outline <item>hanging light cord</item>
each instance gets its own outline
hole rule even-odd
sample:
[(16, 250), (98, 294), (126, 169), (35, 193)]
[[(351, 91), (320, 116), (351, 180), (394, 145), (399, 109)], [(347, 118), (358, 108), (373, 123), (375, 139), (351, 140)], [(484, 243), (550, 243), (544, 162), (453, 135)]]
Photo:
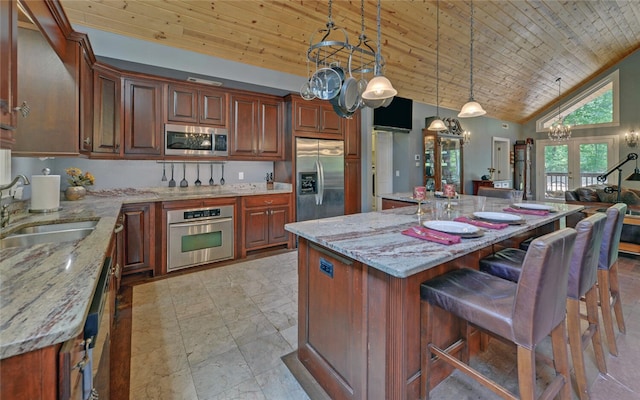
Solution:
[(471, 10), (470, 29), (470, 100), (474, 99), (473, 86), (473, 56), (474, 34), (474, 13), (473, 0), (470, 1)]
[(436, 88), (437, 110), (436, 115), (438, 119), (439, 117), (439, 42), (440, 38), (439, 31), (439, 19), (440, 15), (439, 8), (439, 0), (437, 2), (437, 44), (436, 65), (437, 63), (436, 72)]
[(377, 75), (382, 73), (380, 64), (381, 58), (380, 59), (381, 49), (381, 22), (380, 24), (381, 14), (380, 10), (381, 8), (381, 0), (378, 0), (377, 9), (377, 50), (375, 59), (376, 59), (375, 71), (374, 75), (378, 76)]
[(561, 103), (560, 99), (561, 93), (561, 77), (556, 78), (556, 82), (558, 82), (558, 103), (559, 101), (558, 108), (558, 122), (561, 123), (562, 123), (561, 118)]

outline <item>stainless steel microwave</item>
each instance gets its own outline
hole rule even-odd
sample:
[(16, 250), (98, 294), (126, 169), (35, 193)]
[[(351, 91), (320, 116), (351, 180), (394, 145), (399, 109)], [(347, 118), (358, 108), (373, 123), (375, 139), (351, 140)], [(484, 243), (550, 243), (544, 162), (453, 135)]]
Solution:
[(165, 124), (165, 155), (200, 156), (204, 156), (219, 157), (228, 155), (228, 133), (227, 129), (188, 125)]

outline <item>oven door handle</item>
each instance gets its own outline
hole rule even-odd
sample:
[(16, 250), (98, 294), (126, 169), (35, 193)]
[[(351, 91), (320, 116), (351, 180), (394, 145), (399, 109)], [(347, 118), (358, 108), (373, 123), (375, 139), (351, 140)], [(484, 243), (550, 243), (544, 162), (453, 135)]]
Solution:
[(190, 227), (194, 226), (207, 225), (216, 223), (229, 222), (233, 220), (232, 218), (216, 218), (218, 219), (214, 219), (200, 220), (196, 222), (188, 222), (173, 223), (169, 225), (170, 229), (172, 227)]

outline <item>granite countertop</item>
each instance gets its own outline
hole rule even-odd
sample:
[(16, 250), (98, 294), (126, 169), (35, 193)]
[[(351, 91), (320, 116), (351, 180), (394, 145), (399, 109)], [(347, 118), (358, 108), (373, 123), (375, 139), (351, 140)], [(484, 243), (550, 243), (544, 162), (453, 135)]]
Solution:
[[(520, 214), (527, 222), (522, 225), (512, 225), (500, 230), (485, 229), (482, 237), (462, 240), (460, 244), (444, 245), (403, 235), (401, 231), (418, 225), (422, 222), (431, 219), (429, 212), (419, 220), (415, 205), (387, 210), (286, 224), (286, 230), (345, 256), (363, 263), (395, 277), (404, 278), (472, 252), (559, 219), (583, 208), (583, 206), (557, 203), (539, 203), (551, 205), (556, 208), (557, 212), (542, 216)], [(473, 196), (462, 195), (455, 203), (452, 219), (460, 215), (471, 215), (473, 211)], [(506, 199), (487, 198), (486, 211), (501, 211), (510, 204)]]
[(80, 334), (94, 292), (104, 259), (122, 204), (148, 202), (291, 193), (291, 184), (276, 183), (273, 190), (266, 190), (266, 183), (204, 186), (183, 188), (158, 188), (105, 190), (90, 192), (85, 199), (77, 201), (60, 201), (61, 211), (43, 214), (22, 212), (11, 216), (11, 223), (0, 232), (3, 237), (22, 227), (50, 223), (98, 220), (95, 231), (83, 239), (72, 242), (39, 244), (27, 248), (19, 247), (0, 249), (0, 360), (66, 341)]

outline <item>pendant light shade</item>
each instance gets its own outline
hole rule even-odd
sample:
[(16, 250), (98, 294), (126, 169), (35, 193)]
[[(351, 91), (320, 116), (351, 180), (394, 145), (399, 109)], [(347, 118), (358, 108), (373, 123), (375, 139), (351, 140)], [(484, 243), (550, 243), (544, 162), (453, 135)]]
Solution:
[(427, 130), (434, 131), (439, 131), (448, 130), (448, 128), (444, 123), (438, 116), (437, 118), (432, 121), (428, 127)]
[(474, 28), (474, 15), (473, 0), (471, 0), (470, 5), (471, 9), (470, 30), (470, 95), (469, 100), (462, 108), (458, 116), (460, 118), (467, 118), (480, 116), (486, 114), (486, 112), (479, 103), (474, 100), (473, 91), (473, 55), (474, 33), (473, 26)]
[(393, 97), (397, 94), (397, 90), (392, 85), (390, 81), (382, 75), (381, 58), (381, 26), (380, 22), (381, 18), (380, 14), (381, 6), (380, 0), (378, 0), (377, 7), (377, 47), (375, 69), (375, 77), (369, 81), (365, 91), (362, 94), (362, 98), (368, 100), (379, 100)]
[(369, 100), (375, 100), (386, 99), (395, 96), (397, 92), (388, 79), (382, 75), (377, 75), (369, 81), (365, 91), (362, 95), (362, 98)]
[(437, 107), (436, 116), (434, 120), (430, 124), (427, 128), (427, 130), (434, 131), (439, 131), (448, 130), (447, 126), (444, 123), (439, 116), (439, 36), (439, 17), (440, 13), (439, 8), (439, 0), (437, 2), (437, 35), (436, 40), (437, 44), (436, 53), (436, 99)]

